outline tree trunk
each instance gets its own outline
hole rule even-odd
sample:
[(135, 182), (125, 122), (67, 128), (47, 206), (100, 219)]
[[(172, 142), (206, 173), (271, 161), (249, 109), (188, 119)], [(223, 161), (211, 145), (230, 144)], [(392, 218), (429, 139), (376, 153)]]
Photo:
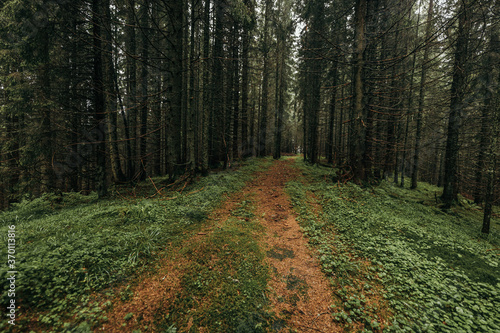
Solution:
[(125, 180), (125, 176), (122, 170), (118, 146), (117, 121), (117, 92), (115, 89), (115, 81), (114, 83), (115, 70), (113, 60), (113, 50), (111, 32), (111, 13), (109, 0), (104, 0), (104, 12), (105, 16), (103, 21), (104, 27), (103, 49), (105, 50), (105, 54), (103, 58), (103, 65), (105, 72), (104, 78), (105, 76), (106, 109), (109, 139), (110, 143), (109, 148), (112, 174), (114, 182), (121, 182)]
[(287, 39), (288, 24), (289, 11), (288, 6), (282, 6), (282, 1), (278, 1), (278, 12), (283, 13), (276, 23), (276, 36), (277, 40), (276, 51), (276, 100), (275, 115), (274, 138), (274, 147), (273, 158), (277, 159), (281, 158), (282, 144), (283, 122), (285, 103), (286, 81), (286, 63), (285, 61), (288, 54)]
[(500, 82), (500, 72), (498, 66), (499, 46), (499, 38), (495, 30), (491, 35), (490, 48), (487, 60), (487, 69), (491, 71), (487, 73), (485, 97), (483, 112), (482, 131), (482, 135), (488, 139), (486, 144), (480, 148), (485, 148), (484, 160), (479, 162), (485, 163), (487, 177), (486, 190), (484, 196), (485, 203), (484, 208), (483, 223), (481, 233), (488, 234), (490, 230), (490, 223), (491, 219), (495, 185), (497, 165), (498, 137), (500, 134), (500, 117), (498, 113), (498, 82)]
[(482, 179), (483, 172), (491, 172), (486, 166), (488, 162), (487, 160), (490, 141), (492, 141), (490, 126), (495, 112), (496, 103), (496, 96), (498, 88), (498, 84), (496, 74), (497, 69), (498, 45), (498, 36), (494, 33), (492, 33), (488, 55), (484, 65), (484, 81), (483, 93), (484, 95), (484, 104), (482, 108), (481, 126), (481, 130), (479, 134), (480, 140), (478, 160), (476, 166), (476, 182), (474, 192), (474, 200), (476, 204), (480, 204), (484, 198), (482, 193), (483, 188)]
[[(393, 170), (396, 184), (397, 182), (397, 128), (398, 123), (396, 106), (400, 103), (392, 102), (386, 105), (388, 109), (387, 120), (387, 135), (385, 153), (384, 177), (388, 177)], [(398, 83), (397, 71), (396, 70), (398, 66), (396, 64), (392, 64), (391, 83), (390, 89), (391, 91), (392, 101), (396, 101), (398, 98), (398, 94), (396, 86)], [(399, 21), (396, 25), (396, 31), (392, 57), (395, 58), (399, 56), (399, 37), (400, 25)]]
[(331, 166), (334, 162), (334, 156), (333, 152), (335, 144), (335, 131), (336, 101), (338, 78), (338, 61), (337, 57), (335, 57), (332, 70), (332, 86), (333, 86), (330, 98), (329, 106), (328, 125), (327, 133), (328, 136), (326, 144), (326, 153), (327, 163)]
[(40, 33), (41, 43), (41, 48), (40, 52), (41, 56), (41, 63), (39, 69), (39, 76), (40, 92), (39, 101), (42, 105), (41, 110), (41, 147), (42, 151), (41, 172), (41, 191), (46, 192), (53, 191), (55, 178), (53, 172), (52, 161), (54, 150), (53, 146), (54, 142), (54, 137), (52, 125), (52, 120), (53, 116), (50, 104), (51, 94), (51, 80), (49, 66), (50, 57), (49, 50), (50, 41), (48, 32), (46, 28), (42, 28)]
[(170, 49), (170, 58), (171, 62), (170, 66), (171, 78), (171, 83), (170, 106), (167, 116), (167, 154), (166, 167), (167, 173), (171, 179), (177, 174), (179, 167), (179, 158), (181, 150), (181, 127), (181, 119), (183, 92), (183, 65), (182, 61), (183, 47), (183, 0), (174, 0), (171, 5), (171, 23), (172, 39)]
[(209, 144), (210, 108), (211, 93), (210, 84), (210, 63), (209, 59), (210, 35), (210, 0), (205, 0), (204, 14), (203, 19), (204, 28), (203, 33), (203, 96), (202, 119), (202, 130), (201, 137), (202, 135), (201, 152), (201, 171), (204, 176), (208, 175), (209, 161), (209, 151), (210, 149)]
[(187, 157), (186, 155), (187, 170), (190, 171), (195, 170), (196, 165), (195, 156), (196, 150), (195, 148), (198, 141), (196, 135), (197, 131), (197, 108), (196, 101), (198, 100), (195, 89), (195, 32), (197, 28), (197, 19), (196, 15), (197, 5), (196, 0), (191, 0), (191, 18), (190, 37), (189, 68), (189, 83), (188, 81), (189, 92), (187, 102), (187, 143)]
[(145, 0), (145, 2), (141, 5), (139, 13), (140, 25), (141, 32), (140, 35), (140, 39), (141, 43), (140, 48), (141, 61), (139, 62), (140, 84), (140, 133), (139, 146), (140, 150), (139, 157), (140, 158), (139, 165), (140, 174), (138, 179), (145, 180), (147, 172), (146, 167), (148, 164), (146, 135), (147, 133), (148, 109), (148, 81), (149, 77), (148, 73), (149, 57), (149, 42), (148, 38), (149, 32), (149, 0)]
[(234, 70), (232, 74), (233, 76), (233, 98), (232, 96), (233, 102), (233, 113), (232, 117), (233, 122), (232, 131), (232, 158), (236, 160), (239, 156), (239, 146), (238, 142), (239, 134), (239, 119), (240, 115), (239, 108), (240, 84), (239, 63), (239, 39), (240, 35), (239, 32), (240, 30), (239, 25), (236, 21), (234, 24), (233, 41), (232, 49), (233, 67)]
[(367, 43), (365, 54), (366, 64), (363, 70), (366, 83), (364, 88), (365, 102), (363, 107), (365, 108), (364, 112), (366, 116), (365, 129), (366, 127), (365, 148), (363, 158), (363, 164), (365, 171), (365, 178), (367, 179), (372, 178), (373, 174), (372, 168), (373, 162), (374, 122), (375, 113), (373, 112), (374, 106), (373, 102), (374, 96), (373, 92), (375, 88), (374, 80), (370, 77), (374, 66), (376, 66), (377, 37), (379, 26), (379, 0), (368, 2), (367, 17), (367, 35), (371, 38), (369, 43)]
[(127, 20), (125, 28), (125, 47), (127, 55), (126, 60), (126, 76), (127, 80), (126, 89), (125, 104), (127, 112), (127, 121), (129, 136), (126, 142), (127, 148), (127, 177), (130, 181), (134, 179), (136, 170), (136, 165), (137, 111), (136, 98), (137, 92), (136, 69), (136, 34), (135, 27), (136, 23), (135, 18), (135, 0), (128, 0), (127, 5)]
[(241, 129), (242, 151), (242, 157), (246, 158), (252, 155), (252, 152), (248, 133), (249, 123), (249, 106), (248, 102), (249, 96), (249, 68), (250, 64), (249, 60), (250, 52), (250, 45), (253, 32), (254, 18), (254, 11), (253, 2), (250, 0), (245, 0), (245, 4), (251, 17), (251, 22), (246, 22), (243, 24), (242, 43), (242, 76), (241, 99), (242, 99), (241, 106)]
[(106, 128), (105, 119), (106, 105), (104, 93), (103, 76), (102, 49), (102, 43), (103, 37), (101, 29), (103, 19), (103, 15), (102, 5), (99, 0), (93, 0), (92, 5), (93, 19), (92, 17), (93, 26), (93, 76), (94, 108), (95, 124), (96, 154), (96, 178), (98, 199), (107, 195), (106, 168), (106, 143), (105, 139)]
[[(424, 53), (422, 63), (419, 95), (417, 118), (415, 145), (411, 185), (411, 189), (416, 189), (418, 184), (418, 174), (420, 166), (420, 149), (422, 134), (423, 113), (425, 104), (425, 91), (427, 64), (429, 56), (429, 45), (425, 45)], [(431, 33), (432, 29), (433, 7), (433, 0), (430, 0), (429, 5), (427, 17), (426, 28), (426, 32), (425, 39), (427, 44), (430, 43)]]
[(364, 104), (364, 80), (363, 76), (364, 60), (364, 51), (366, 46), (365, 37), (367, 6), (367, 0), (357, 0), (355, 8), (355, 47), (353, 59), (354, 60), (353, 81), (354, 88), (353, 105), (353, 118), (351, 119), (350, 152), (350, 162), (353, 172), (353, 179), (359, 183), (363, 181), (366, 175), (363, 159), (365, 148), (366, 129), (364, 125), (367, 116)]
[(269, 51), (270, 47), (269, 42), (269, 28), (271, 17), (271, 8), (272, 4), (271, 0), (265, 0), (264, 36), (263, 43), (263, 57), (264, 65), (263, 63), (262, 96), (262, 101), (261, 108), (259, 133), (258, 148), (258, 157), (264, 157), (267, 153), (266, 149), (267, 133), (268, 102), (269, 82)]
[(446, 208), (450, 208), (453, 203), (457, 201), (457, 184), (458, 180), (457, 175), (459, 147), (459, 136), (466, 105), (464, 101), (465, 97), (466, 83), (466, 63), (468, 52), (468, 43), (470, 24), (470, 19), (468, 16), (468, 12), (469, 1), (459, 1), (461, 5), (459, 9), (457, 39), (456, 44), (455, 59), (453, 71), (453, 79), (451, 89), (451, 97), (450, 112), (449, 116), (444, 171), (444, 189), (441, 197)]
[(490, 226), (492, 211), (493, 198), (494, 192), (493, 194), (494, 185), (493, 185), (495, 177), (496, 159), (493, 163), (492, 169), (488, 170), (487, 181), (486, 191), (485, 196), (485, 203), (484, 207), (483, 220), (481, 232), (484, 234), (489, 234), (490, 230)]
[[(162, 62), (161, 58), (162, 52), (157, 48), (161, 46), (162, 33), (157, 29), (152, 33), (152, 37), (153, 42), (156, 47), (152, 48), (152, 59), (158, 59), (153, 62), (154, 66), (152, 69), (152, 76), (154, 79), (154, 84), (152, 84), (155, 98), (151, 105), (151, 112), (153, 120), (152, 124), (154, 133), (153, 134), (153, 142), (151, 146), (152, 150), (152, 173), (158, 176), (162, 175), (162, 150), (163, 146), (162, 141), (162, 135), (163, 131), (162, 127), (162, 98), (160, 98), (162, 91), (162, 79), (161, 70)], [(159, 3), (153, 0), (152, 5), (152, 10), (151, 21), (154, 26), (159, 26), (160, 22)]]
[[(188, 21), (189, 23), (188, 6), (189, 0), (184, 0), (182, 10), (183, 16), (182, 31), (182, 87), (182, 102), (180, 119), (182, 131), (179, 131), (180, 137), (179, 141), (181, 146), (180, 153), (178, 160), (179, 172), (186, 172), (191, 168), (190, 161), (188, 161), (189, 148), (190, 142), (188, 142), (190, 135), (190, 111), (189, 108), (190, 104), (189, 99), (190, 95), (189, 78), (190, 67), (191, 67), (189, 51), (189, 43), (188, 38), (189, 34)], [(181, 170), (182, 167), (185, 170)]]
[(224, 14), (224, 4), (223, 0), (217, 0), (214, 2), (215, 10), (215, 27), (214, 36), (213, 59), (213, 66), (212, 71), (213, 75), (213, 79), (211, 87), (213, 90), (212, 96), (213, 104), (213, 108), (211, 108), (212, 120), (211, 133), (213, 150), (212, 163), (214, 164), (222, 161), (226, 161), (225, 138), (225, 124), (224, 83), (223, 66), (224, 50), (223, 46), (224, 34), (223, 24)]

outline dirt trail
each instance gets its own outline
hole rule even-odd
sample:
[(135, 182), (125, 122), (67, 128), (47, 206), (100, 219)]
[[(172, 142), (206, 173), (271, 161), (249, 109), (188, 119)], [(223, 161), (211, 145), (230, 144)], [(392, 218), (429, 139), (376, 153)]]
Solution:
[(332, 303), (333, 299), (328, 280), (322, 272), (318, 261), (313, 255), (307, 244), (307, 240), (303, 237), (289, 198), (284, 189), (286, 183), (298, 177), (299, 170), (291, 167), (293, 160), (281, 160), (275, 162), (268, 170), (264, 172), (249, 185), (247, 189), (256, 193), (257, 202), (255, 215), (260, 218), (267, 231), (265, 239), (268, 254), (267, 261), (274, 273), (269, 285), (272, 291), (270, 297), (274, 311), (283, 321), (283, 327), (293, 328), (300, 332), (336, 332), (341, 330), (332, 319), (329, 307)]
[[(266, 233), (263, 238), (267, 256), (266, 260), (272, 271), (268, 297), (271, 302), (271, 308), (278, 318), (273, 324), (273, 331), (286, 332), (293, 328), (298, 332), (338, 332), (343, 330), (332, 320), (329, 307), (333, 302), (330, 284), (322, 272), (318, 261), (314, 256), (301, 231), (289, 198), (284, 189), (286, 183), (299, 177), (299, 170), (292, 167), (294, 160), (281, 160), (273, 162), (268, 170), (260, 172), (240, 191), (227, 198), (220, 207), (210, 214), (206, 226), (185, 242), (200, 242), (218, 226), (222, 225), (231, 215), (236, 205), (246, 197), (251, 197), (255, 204), (255, 216), (266, 229)], [(143, 318), (143, 322), (153, 324), (155, 312), (167, 308), (175, 299), (176, 289), (178, 292), (180, 277), (188, 264), (178, 251), (174, 251), (173, 256), (160, 261), (157, 273), (147, 277), (136, 286), (132, 295), (127, 301), (114, 304), (113, 310), (107, 313), (109, 321), (95, 331), (117, 332), (130, 329), (134, 326), (132, 321), (128, 322), (123, 317), (128, 313), (133, 312)]]

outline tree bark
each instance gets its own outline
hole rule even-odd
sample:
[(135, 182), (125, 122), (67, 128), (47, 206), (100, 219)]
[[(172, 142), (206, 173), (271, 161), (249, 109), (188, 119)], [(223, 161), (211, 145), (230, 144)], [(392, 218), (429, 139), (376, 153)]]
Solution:
[(363, 106), (365, 108), (364, 112), (366, 115), (365, 129), (366, 133), (365, 138), (365, 147), (363, 157), (363, 163), (365, 171), (365, 178), (367, 179), (372, 178), (373, 174), (372, 168), (373, 162), (374, 122), (374, 96), (373, 92), (375, 88), (374, 80), (370, 77), (374, 67), (376, 66), (377, 38), (376, 38), (379, 28), (379, 0), (371, 1), (367, 4), (367, 37), (371, 41), (367, 44), (364, 58), (365, 56), (366, 62), (363, 71), (366, 83), (364, 87), (365, 102)]
[(367, 0), (357, 0), (355, 8), (355, 40), (353, 80), (354, 84), (353, 109), (353, 118), (351, 119), (350, 152), (350, 164), (352, 168), (354, 181), (359, 183), (365, 180), (366, 174), (363, 158), (365, 150), (366, 129), (364, 125), (367, 116), (364, 104), (364, 80), (363, 76), (364, 62), (364, 52), (366, 45), (365, 39), (367, 4)]
[(242, 76), (241, 99), (242, 99), (241, 106), (241, 129), (242, 151), (242, 157), (246, 158), (252, 155), (252, 153), (248, 131), (249, 127), (249, 81), (250, 76), (249, 72), (250, 63), (249, 59), (250, 53), (250, 45), (253, 31), (254, 19), (254, 11), (253, 2), (250, 0), (245, 0), (245, 5), (249, 13), (250, 17), (248, 21), (244, 22), (243, 26), (242, 41)]
[(451, 95), (450, 112), (448, 122), (446, 149), (444, 171), (444, 186), (443, 193), (441, 197), (444, 203), (445, 208), (450, 208), (457, 199), (457, 184), (458, 180), (457, 175), (459, 147), (459, 136), (466, 105), (464, 100), (465, 96), (466, 84), (465, 80), (467, 75), (466, 70), (466, 62), (468, 54), (468, 43), (470, 24), (470, 19), (468, 16), (468, 11), (469, 1), (459, 1), (460, 5), (458, 20), (458, 26), (455, 57), (453, 72), (453, 79), (451, 89)]
[(103, 11), (101, 2), (98, 0), (93, 0), (92, 5), (93, 19), (92, 17), (93, 45), (93, 77), (92, 81), (93, 85), (94, 101), (95, 132), (94, 139), (96, 140), (95, 144), (96, 164), (96, 181), (98, 198), (102, 198), (107, 195), (106, 168), (106, 128), (105, 119), (106, 105), (104, 93), (103, 76), (102, 49), (102, 43), (103, 37), (101, 28), (102, 28)]
[(127, 18), (125, 30), (125, 47), (127, 55), (126, 60), (126, 76), (127, 80), (125, 102), (127, 113), (127, 121), (129, 137), (126, 142), (127, 148), (127, 177), (130, 181), (134, 179), (136, 170), (136, 165), (137, 111), (136, 97), (137, 93), (136, 67), (136, 34), (135, 27), (136, 23), (135, 18), (135, 0), (128, 0), (127, 5)]
[[(420, 165), (420, 150), (422, 134), (423, 115), (425, 104), (425, 90), (426, 78), (429, 54), (429, 45), (425, 45), (421, 69), (421, 73), (418, 105), (416, 130), (415, 146), (413, 162), (413, 166), (411, 184), (411, 189), (416, 189), (418, 185), (418, 176)], [(427, 44), (430, 43), (433, 14), (433, 0), (430, 0), (427, 17), (425, 40)]]
[(499, 98), (498, 95), (498, 84), (500, 81), (500, 74), (498, 61), (500, 53), (499, 37), (496, 32), (492, 32), (490, 43), (490, 48), (487, 60), (487, 69), (491, 71), (487, 74), (485, 98), (483, 110), (482, 135), (488, 139), (486, 144), (480, 148), (485, 149), (484, 160), (479, 162), (484, 162), (486, 176), (486, 190), (484, 196), (484, 206), (483, 223), (481, 232), (484, 234), (489, 234), (493, 203), (494, 199), (494, 193), (497, 165), (498, 137), (500, 133), (500, 117), (498, 113)]
[(139, 146), (140, 150), (139, 155), (139, 168), (140, 172), (139, 179), (142, 180), (146, 179), (148, 161), (147, 142), (146, 138), (147, 130), (148, 114), (149, 104), (148, 100), (149, 78), (148, 68), (149, 64), (149, 9), (149, 0), (145, 0), (141, 6), (139, 11), (140, 27), (141, 31), (140, 36), (140, 51), (141, 61), (139, 62), (140, 84), (140, 131)]
[(239, 144), (238, 140), (239, 136), (239, 124), (240, 112), (239, 108), (240, 90), (239, 58), (239, 48), (240, 30), (239, 23), (235, 22), (234, 25), (232, 52), (233, 64), (233, 92), (232, 103), (233, 113), (232, 118), (233, 122), (232, 127), (232, 140), (231, 138), (232, 146), (232, 158), (236, 160), (239, 156)]
[(115, 182), (121, 182), (125, 180), (125, 176), (122, 170), (118, 146), (117, 121), (117, 115), (118, 111), (117, 106), (117, 93), (114, 81), (115, 69), (113, 61), (113, 50), (111, 32), (111, 13), (109, 0), (104, 0), (104, 14), (105, 16), (103, 22), (104, 26), (103, 39), (103, 48), (105, 52), (103, 59), (103, 65), (105, 72), (104, 76), (105, 80), (104, 84), (105, 88), (107, 127), (110, 144), (109, 147), (112, 175)]
[(201, 171), (204, 176), (208, 175), (209, 161), (209, 154), (210, 148), (209, 144), (210, 108), (211, 93), (210, 84), (210, 61), (209, 57), (210, 39), (210, 0), (205, 0), (203, 23), (204, 24), (203, 31), (203, 96), (202, 119), (202, 130), (201, 137), (202, 135), (201, 152)]
[(270, 47), (269, 36), (269, 30), (271, 10), (272, 3), (271, 0), (265, 0), (265, 9), (263, 47), (263, 64), (262, 95), (261, 110), (259, 122), (260, 122), (259, 130), (258, 147), (258, 156), (262, 157), (266, 156), (267, 152), (266, 148), (267, 134), (268, 101), (269, 85), (269, 51)]
[(172, 36), (170, 50), (170, 62), (171, 82), (170, 107), (167, 116), (167, 145), (166, 168), (168, 176), (173, 180), (179, 169), (179, 158), (181, 150), (181, 121), (182, 102), (183, 96), (183, 65), (182, 61), (183, 47), (183, 0), (174, 0), (171, 5), (171, 26)]

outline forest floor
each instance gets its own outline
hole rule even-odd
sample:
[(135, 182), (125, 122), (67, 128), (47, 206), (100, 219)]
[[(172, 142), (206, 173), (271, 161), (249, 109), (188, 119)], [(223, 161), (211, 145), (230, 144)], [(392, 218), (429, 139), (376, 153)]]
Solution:
[[(162, 191), (167, 181), (158, 177), (133, 189), (116, 187), (112, 198), (102, 202), (91, 196), (66, 194), (61, 198), (50, 195), (20, 204), (10, 211), (0, 214), (3, 229), (16, 224), (16, 249), (21, 255), (17, 262), (18, 315), (15, 327), (2, 320), (0, 330), (8, 332), (135, 332), (401, 332), (424, 331), (451, 332), (500, 332), (500, 220), (494, 217), (490, 237), (480, 236), (481, 208), (462, 198), (459, 206), (444, 212), (436, 201), (438, 188), (422, 182), (416, 192), (387, 182), (365, 187), (337, 183), (333, 168), (306, 165), (296, 156), (275, 161), (268, 158), (251, 160), (230, 171), (213, 173), (190, 184), (184, 179), (169, 191)], [(6, 286), (2, 285), (4, 303), (7, 296)], [(0, 277), (8, 273), (0, 266)]]
[[(301, 176), (298, 169), (292, 167), (294, 160), (289, 159), (274, 162), (267, 170), (257, 172), (241, 191), (231, 195), (207, 217), (210, 222), (205, 229), (186, 240), (186, 244), (212, 243), (209, 238), (215, 231), (225, 229), (231, 219), (237, 219), (240, 223), (261, 224), (256, 228), (259, 235), (253, 235), (258, 239), (259, 253), (265, 253), (263, 264), (269, 267), (271, 274), (264, 298), (269, 301), (265, 306), (267, 311), (276, 315), (270, 324), (275, 331), (320, 332), (337, 332), (343, 329), (332, 319), (330, 307), (334, 298), (329, 281), (321, 269), (320, 263), (307, 242), (296, 218), (296, 213), (285, 190), (285, 184)], [(141, 279), (134, 292), (132, 299), (114, 305), (113, 310), (108, 313), (109, 321), (96, 331), (119, 332), (126, 326), (135, 327), (137, 322), (124, 319), (128, 313), (134, 313), (134, 317), (149, 318), (158, 310), (159, 303), (167, 310), (175, 300), (175, 295), (183, 294), (179, 276), (186, 273), (186, 267), (191, 266), (187, 258), (172, 257), (163, 260), (156, 276)], [(205, 314), (203, 310), (212, 299), (202, 297), (184, 320), (177, 321), (177, 330), (181, 332), (190, 330), (198, 322), (197, 331), (213, 332), (209, 322), (204, 323), (209, 327), (203, 327)], [(257, 331), (264, 323), (265, 318), (254, 318), (255, 324), (250, 327), (245, 323), (239, 323), (239, 327), (244, 331)], [(212, 270), (218, 258), (212, 258), (204, 264)], [(246, 283), (235, 278), (228, 281), (219, 281), (219, 283)], [(251, 204), (251, 209), (241, 209)], [(142, 330), (146, 321), (142, 320)], [(232, 241), (226, 238), (225, 242)]]

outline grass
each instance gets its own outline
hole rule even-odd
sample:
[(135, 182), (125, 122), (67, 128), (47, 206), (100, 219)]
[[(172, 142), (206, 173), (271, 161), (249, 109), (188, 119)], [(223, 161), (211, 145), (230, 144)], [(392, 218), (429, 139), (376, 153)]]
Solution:
[[(468, 202), (447, 212), (443, 212), (436, 204), (435, 198), (440, 189), (421, 182), (417, 191), (395, 186), (391, 183), (383, 182), (378, 186), (364, 189), (352, 183), (340, 186), (323, 181), (332, 177), (331, 170), (301, 164), (300, 167), (310, 184), (291, 183), (288, 188), (297, 206), (304, 205), (306, 190), (315, 193), (323, 207), (323, 224), (306, 223), (304, 228), (319, 245), (323, 252), (322, 260), (325, 272), (335, 272), (337, 276), (352, 277), (363, 273), (358, 263), (347, 256), (337, 256), (325, 241), (328, 229), (335, 246), (345, 247), (356, 256), (370, 260), (372, 273), (383, 285), (385, 299), (394, 313), (391, 319), (391, 327), (383, 331), (450, 332), (491, 332), (500, 330), (500, 277), (498, 249), (499, 239), (499, 219), (493, 219), (491, 235), (485, 240), (480, 234), (482, 212)], [(344, 322), (359, 320), (359, 313), (341, 310), (337, 316)], [(356, 301), (362, 297), (355, 295), (352, 304), (361, 309), (363, 303)]]
[[(51, 194), (15, 205), (11, 210), (0, 213), (0, 236), (3, 244), (7, 244), (7, 226), (16, 224), (16, 303), (20, 308), (21, 317), (17, 318), (15, 328), (8, 324), (4, 317), (0, 324), (0, 330), (5, 331), (13, 330), (24, 331), (38, 320), (37, 330), (63, 330), (63, 323), (69, 320), (71, 324), (65, 326), (67, 331), (74, 329), (83, 321), (91, 326), (103, 319), (102, 310), (89, 305), (89, 293), (122, 284), (143, 269), (148, 269), (160, 254), (170, 243), (174, 247), (201, 228), (205, 222), (207, 216), (223, 199), (224, 195), (241, 189), (254, 172), (271, 164), (269, 159), (250, 161), (235, 171), (220, 172), (212, 174), (185, 188), (182, 193), (169, 193), (170, 201), (165, 197), (146, 198), (113, 196), (107, 200), (97, 201), (95, 193), (88, 196), (66, 192), (62, 197)], [(1, 303), (3, 307), (9, 301), (7, 283), (1, 283)], [(0, 279), (6, 280), (7, 268), (4, 264), (0, 269)], [(2, 246), (0, 256), (7, 258), (7, 246)], [(144, 182), (143, 187), (153, 186)]]

